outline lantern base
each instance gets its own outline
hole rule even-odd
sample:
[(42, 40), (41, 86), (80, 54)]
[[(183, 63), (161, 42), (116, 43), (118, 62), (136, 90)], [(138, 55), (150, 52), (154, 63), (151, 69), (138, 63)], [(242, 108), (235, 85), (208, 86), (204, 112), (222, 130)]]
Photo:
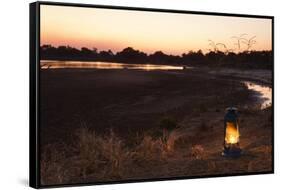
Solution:
[(228, 157), (239, 157), (241, 155), (242, 151), (239, 147), (225, 147), (222, 153), (223, 156)]

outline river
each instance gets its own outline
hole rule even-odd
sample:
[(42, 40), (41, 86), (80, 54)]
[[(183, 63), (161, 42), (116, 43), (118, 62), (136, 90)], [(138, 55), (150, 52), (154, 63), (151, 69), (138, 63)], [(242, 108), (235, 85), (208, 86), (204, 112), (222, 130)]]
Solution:
[(80, 69), (78, 68), (83, 68), (88, 69), (86, 68), (97, 69), (128, 69), (143, 70), (147, 71), (156, 70), (182, 70), (186, 68), (187, 67), (170, 65), (142, 64), (130, 64), (124, 63), (104, 62), (91, 62), (71, 61), (59, 61), (41, 60), (40, 65), (41, 65), (41, 69), (52, 69), (71, 68), (75, 68)]
[(270, 107), (272, 104), (272, 88), (267, 86), (262, 85), (255, 83), (247, 81), (243, 83), (247, 86), (248, 89), (253, 91), (255, 92), (254, 96), (256, 99), (258, 104), (260, 104), (260, 108), (263, 109)]

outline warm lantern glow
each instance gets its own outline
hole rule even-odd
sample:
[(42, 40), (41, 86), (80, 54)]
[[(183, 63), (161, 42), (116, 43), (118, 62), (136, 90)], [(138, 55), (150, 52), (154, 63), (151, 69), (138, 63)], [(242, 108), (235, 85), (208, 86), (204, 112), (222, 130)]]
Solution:
[(226, 132), (225, 139), (226, 143), (231, 144), (235, 144), (239, 142), (239, 133), (238, 128), (236, 128), (234, 123), (230, 122), (227, 122), (226, 125)]

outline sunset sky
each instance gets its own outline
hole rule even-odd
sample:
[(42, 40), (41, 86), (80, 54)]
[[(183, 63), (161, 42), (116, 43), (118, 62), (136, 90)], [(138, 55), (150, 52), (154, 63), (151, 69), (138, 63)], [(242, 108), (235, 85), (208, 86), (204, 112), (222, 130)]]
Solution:
[(41, 5), (41, 17), (40, 22), (41, 26), (41, 45), (46, 44), (50, 44), (54, 46), (65, 45), (69, 45), (77, 48), (86, 47), (91, 48), (95, 47), (99, 50), (106, 50), (110, 49), (114, 52), (120, 51), (128, 46), (148, 53), (152, 53), (161, 49), (164, 53), (178, 55), (191, 50), (196, 51), (200, 49), (205, 52), (209, 49), (208, 40), (225, 43), (230, 48), (234, 48), (235, 39), (230, 37), (239, 35), (247, 32), (247, 37), (256, 36), (256, 43), (253, 48), (255, 50), (271, 50), (271, 20), (269, 19), (216, 16), (171, 13), (119, 10), (75, 7), (47, 5)]

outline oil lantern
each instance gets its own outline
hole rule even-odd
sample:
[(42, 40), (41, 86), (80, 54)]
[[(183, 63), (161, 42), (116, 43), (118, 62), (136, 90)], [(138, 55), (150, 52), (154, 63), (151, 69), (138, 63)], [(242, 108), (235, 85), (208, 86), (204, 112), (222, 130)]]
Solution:
[(226, 109), (226, 113), (224, 119), (224, 145), (223, 156), (228, 156), (233, 157), (240, 156), (241, 152), (241, 150), (239, 144), (239, 136), (240, 138), (239, 127), (238, 112), (237, 108), (233, 107), (231, 107)]

